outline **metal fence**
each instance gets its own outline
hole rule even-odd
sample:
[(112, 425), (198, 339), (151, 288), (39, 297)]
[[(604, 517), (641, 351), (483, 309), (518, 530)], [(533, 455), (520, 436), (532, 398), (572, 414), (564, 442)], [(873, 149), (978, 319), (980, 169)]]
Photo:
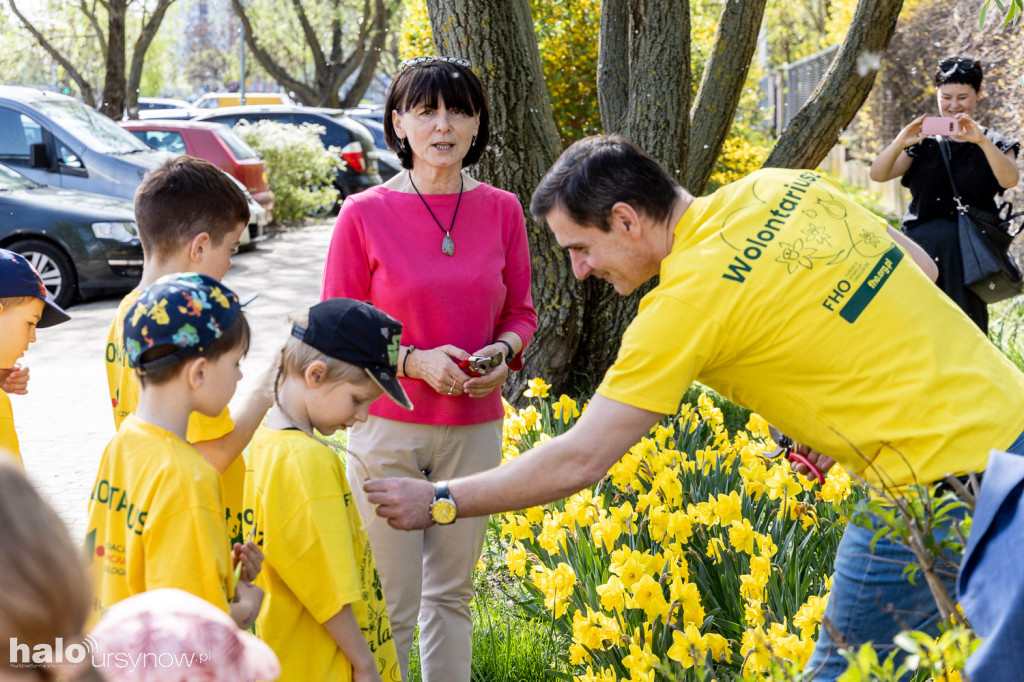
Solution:
[(762, 106), (771, 111), (775, 134), (779, 134), (785, 129), (809, 98), (826, 72), (841, 46), (837, 44), (793, 63), (784, 65), (761, 80)]

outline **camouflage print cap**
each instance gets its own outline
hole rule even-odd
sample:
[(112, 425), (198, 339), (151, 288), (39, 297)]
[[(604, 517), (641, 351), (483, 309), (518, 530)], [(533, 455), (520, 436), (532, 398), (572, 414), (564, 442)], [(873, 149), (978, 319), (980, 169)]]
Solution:
[[(234, 321), (241, 310), (238, 296), (226, 286), (209, 276), (198, 273), (177, 273), (162, 277), (145, 289), (129, 309), (124, 321), (124, 343), (129, 359), (140, 375), (167, 369), (205, 351)], [(141, 363), (140, 358), (146, 351), (161, 346), (175, 346), (175, 351)]]

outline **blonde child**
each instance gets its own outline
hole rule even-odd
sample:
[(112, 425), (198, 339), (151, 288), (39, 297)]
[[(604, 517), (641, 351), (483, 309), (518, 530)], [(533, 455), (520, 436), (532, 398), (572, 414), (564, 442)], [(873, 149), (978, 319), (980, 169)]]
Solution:
[[(262, 590), (248, 583), (259, 571), (259, 551), (252, 542), (247, 549), (236, 543), (234, 552), (244, 566), (236, 589), (232, 567), (232, 548), (222, 516), (221, 484), (218, 473), (185, 438), (191, 413), (198, 412), (210, 418), (223, 412), (241, 376), (239, 364), (248, 348), (249, 327), (235, 293), (212, 278), (195, 272), (165, 276), (146, 288), (127, 311), (123, 331), (127, 355), (139, 378), (140, 396), (134, 414), (127, 415), (103, 455), (90, 499), (85, 546), (96, 588), (94, 616), (100, 616), (106, 608), (137, 593), (167, 587), (188, 591), (228, 611), (242, 628), (251, 626), (262, 602)], [(229, 603), (234, 591), (238, 600)]]
[[(44, 328), (66, 321), (70, 318), (49, 296), (40, 277), (24, 257), (9, 250), (0, 249), (0, 383), (16, 370), (16, 364), (31, 343), (36, 341), (36, 328)], [(0, 390), (0, 451), (8, 452), (20, 461), (20, 448), (14, 425), (12, 407), (5, 391)]]
[[(249, 209), (244, 193), (229, 176), (209, 162), (181, 155), (147, 174), (135, 195), (136, 222), (144, 253), (143, 275), (139, 286), (122, 300), (109, 331), (105, 357), (111, 402), (116, 428), (139, 404), (139, 386), (124, 349), (122, 330), (127, 311), (138, 298), (142, 289), (163, 276), (179, 272), (198, 272), (220, 281), (231, 267), (231, 257), (249, 220)], [(242, 540), (240, 515), (245, 471), (244, 463), (239, 456), (272, 403), (271, 381), (274, 373), (270, 370), (233, 419), (226, 407), (218, 414), (210, 416), (194, 413), (190, 416), (187, 438), (222, 475), (225, 507), (224, 518), (234, 543)]]
[(293, 319), (292, 333), (283, 350), (274, 406), (252, 440), (246, 484), (246, 521), (253, 523), (266, 559), (258, 583), (267, 593), (267, 604), (256, 623), (256, 633), (274, 649), (282, 665), (281, 680), (343, 680), (400, 682), (401, 674), (382, 591), (365, 529), (353, 500), (342, 461), (313, 431), (328, 435), (366, 420), (369, 405), (384, 393), (407, 409), (413, 408), (397, 378), (397, 362), (402, 325), (369, 304), (341, 298), (325, 300)]

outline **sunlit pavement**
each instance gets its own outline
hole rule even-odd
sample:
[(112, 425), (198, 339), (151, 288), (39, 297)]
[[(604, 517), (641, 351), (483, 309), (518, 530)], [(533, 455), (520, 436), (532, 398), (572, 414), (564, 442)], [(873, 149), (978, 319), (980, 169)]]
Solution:
[[(28, 396), (11, 396), (23, 458), (28, 475), (69, 526), (75, 540), (84, 534), (88, 499), (102, 452), (115, 431), (105, 373), (104, 356), (107, 332), (121, 297), (113, 297), (72, 306), (68, 311), (73, 320), (59, 326), (38, 331), (36, 342), (21, 361), (32, 369)], [(287, 315), (316, 303), (333, 222), (283, 232), (249, 252), (236, 255), (224, 282), (240, 294), (258, 292), (260, 296), (244, 308), (253, 332), (251, 348), (242, 366), (244, 376), (230, 405), (236, 408), (288, 333)]]

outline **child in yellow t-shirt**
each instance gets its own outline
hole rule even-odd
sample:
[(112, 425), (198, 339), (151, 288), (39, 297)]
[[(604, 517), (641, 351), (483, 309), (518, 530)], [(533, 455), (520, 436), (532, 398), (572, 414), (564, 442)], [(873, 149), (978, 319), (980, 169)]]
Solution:
[[(241, 376), (239, 364), (248, 348), (249, 327), (235, 294), (212, 278), (199, 273), (178, 273), (160, 279), (142, 291), (136, 302), (128, 309), (123, 329), (127, 355), (140, 379), (140, 397), (135, 413), (126, 417), (103, 454), (90, 499), (85, 545), (95, 589), (94, 619), (113, 604), (139, 592), (168, 587), (189, 591), (230, 613), (243, 629), (250, 626), (259, 610), (263, 591), (250, 583), (259, 571), (261, 555), (255, 543), (231, 545), (223, 518), (221, 482), (217, 472), (185, 438), (190, 414), (194, 411), (211, 417), (220, 413), (228, 403)], [(232, 552), (242, 565), (237, 589), (232, 568)]]
[[(0, 249), (0, 384), (14, 370), (16, 364), (31, 343), (36, 341), (35, 330), (68, 321), (69, 317), (50, 297), (39, 275), (23, 256), (8, 250)], [(0, 451), (7, 451), (21, 461), (20, 447), (14, 425), (11, 403), (5, 392), (0, 389)]]
[(336, 297), (322, 302), (293, 319), (292, 333), (283, 350), (275, 403), (264, 425), (258, 429), (250, 448), (245, 497), (247, 531), (253, 524), (266, 559), (258, 583), (267, 593), (267, 603), (256, 622), (256, 632), (278, 655), (282, 668), (281, 680), (314, 680), (400, 682), (401, 674), (380, 582), (366, 532), (351, 495), (342, 460), (313, 430), (328, 435), (367, 419), (369, 405), (383, 393), (407, 409), (413, 408), (396, 376), (401, 324), (369, 304)]
[[(105, 358), (115, 428), (136, 409), (139, 401), (139, 388), (124, 347), (122, 331), (126, 313), (145, 287), (165, 275), (180, 272), (198, 272), (221, 281), (231, 266), (231, 257), (249, 220), (248, 204), (243, 192), (229, 176), (209, 162), (181, 155), (147, 174), (135, 195), (136, 222), (144, 253), (143, 273), (139, 287), (125, 296), (109, 329)], [(190, 417), (187, 438), (222, 475), (225, 505), (224, 516), (233, 541), (241, 542), (241, 509), (245, 467), (240, 455), (273, 401), (271, 385), (274, 371), (268, 372), (233, 420), (226, 406), (221, 413), (210, 417), (195, 412)]]

